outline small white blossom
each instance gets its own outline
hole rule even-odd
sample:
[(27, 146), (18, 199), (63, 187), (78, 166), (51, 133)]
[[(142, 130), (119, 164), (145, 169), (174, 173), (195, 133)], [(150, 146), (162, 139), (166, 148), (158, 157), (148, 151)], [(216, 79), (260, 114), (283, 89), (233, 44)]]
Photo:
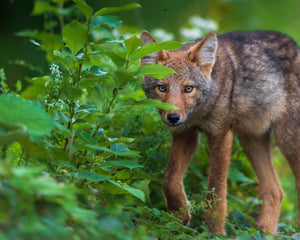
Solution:
[(186, 39), (195, 39), (201, 37), (203, 35), (203, 31), (201, 29), (197, 28), (181, 28), (180, 31), (181, 36), (182, 36)]
[(156, 29), (152, 30), (153, 35), (159, 40), (157, 41), (166, 41), (173, 40), (174, 38), (174, 34), (171, 33), (166, 31), (163, 29)]
[(204, 19), (198, 16), (193, 16), (189, 18), (189, 22), (192, 26), (201, 28), (205, 30), (211, 31), (215, 31), (219, 28), (218, 27), (217, 23), (212, 20), (206, 19)]
[(204, 19), (198, 16), (193, 16), (188, 19), (188, 23), (189, 27), (180, 29), (180, 33), (183, 38), (187, 40), (191, 40), (199, 38), (204, 36), (207, 32), (212, 31), (217, 31), (218, 29), (218, 25), (215, 21), (208, 19)]

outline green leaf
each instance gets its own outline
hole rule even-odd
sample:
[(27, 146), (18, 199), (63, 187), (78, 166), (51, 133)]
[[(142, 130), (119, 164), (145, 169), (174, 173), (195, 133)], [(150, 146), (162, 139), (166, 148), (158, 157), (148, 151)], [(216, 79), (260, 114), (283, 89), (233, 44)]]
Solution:
[(133, 75), (132, 73), (127, 70), (123, 68), (121, 68), (114, 72), (113, 77), (114, 80), (116, 84), (117, 89), (118, 88), (122, 88), (126, 86), (128, 84), (136, 80)]
[(93, 172), (81, 172), (79, 173), (74, 173), (70, 174), (77, 178), (83, 179), (94, 182), (104, 181), (109, 179), (109, 177), (108, 176), (104, 176)]
[(230, 168), (229, 175), (228, 173), (228, 178), (232, 180), (237, 181), (249, 183), (254, 183), (254, 181), (253, 180), (248, 178), (241, 172), (238, 169), (234, 168)]
[(117, 179), (121, 179), (122, 180), (131, 178), (130, 177), (130, 173), (128, 169), (124, 169), (120, 171), (116, 174), (113, 176)]
[(83, 72), (82, 74), (87, 76), (90, 77), (103, 77), (107, 75), (109, 73), (107, 72), (101, 71), (98, 66), (94, 66), (96, 65), (93, 66), (89, 69)]
[(77, 171), (77, 170), (76, 166), (68, 161), (54, 161), (53, 164), (60, 167), (65, 168), (69, 168), (73, 170), (73, 171)]
[(63, 39), (66, 44), (66, 46), (70, 49), (74, 56), (78, 53), (78, 52), (84, 45), (87, 39), (87, 31), (86, 27), (78, 22), (73, 22), (68, 24), (64, 27), (63, 34)]
[(14, 126), (16, 128), (21, 125), (26, 127), (28, 133), (34, 141), (38, 142), (42, 136), (49, 135), (54, 126), (54, 121), (49, 114), (47, 114), (44, 110), (38, 103), (31, 101), (22, 99), (10, 94), (5, 95), (0, 95), (0, 122), (7, 125)]
[(57, 129), (66, 136), (71, 137), (71, 135), (72, 135), (70, 130), (64, 126), (59, 123), (55, 121), (54, 124)]
[(159, 108), (165, 110), (178, 110), (179, 108), (173, 105), (166, 103), (164, 103), (158, 100), (154, 99), (146, 99), (142, 100), (134, 104), (135, 105), (151, 106)]
[(110, 28), (108, 29), (112, 29), (116, 27), (117, 27), (122, 24), (122, 20), (118, 17), (117, 16), (113, 16), (107, 15), (109, 16), (99, 16), (93, 19), (93, 20), (90, 25), (91, 30), (92, 29), (96, 28), (100, 26), (104, 26)]
[(53, 6), (47, 2), (43, 1), (34, 1), (34, 5), (33, 10), (31, 13), (31, 15), (35, 16), (44, 14), (48, 12), (54, 12), (56, 14), (60, 13), (59, 12), (57, 7)]
[(145, 196), (144, 192), (141, 191), (141, 190), (130, 187), (124, 184), (124, 185), (121, 184), (115, 181), (111, 180), (108, 181), (121, 189), (125, 190), (129, 193), (138, 198), (142, 201), (145, 202)]
[(132, 54), (131, 59), (132, 60), (136, 60), (146, 56), (153, 53), (163, 50), (175, 50), (183, 46), (182, 45), (182, 44), (176, 41), (165, 41), (167, 42), (159, 43), (155, 43), (147, 44), (138, 49), (135, 53)]
[(78, 150), (84, 150), (99, 151), (107, 152), (112, 154), (113, 152), (113, 151), (105, 147), (95, 145), (87, 144), (82, 144), (80, 145), (74, 145), (74, 148)]
[(121, 167), (125, 167), (130, 169), (143, 167), (143, 166), (139, 164), (135, 161), (127, 160), (120, 160), (116, 161), (112, 161), (102, 162), (98, 165), (103, 166), (112, 166)]
[(135, 35), (130, 38), (125, 40), (124, 42), (128, 55), (131, 55), (143, 42), (142, 40), (138, 38)]
[(62, 91), (67, 97), (68, 98), (72, 100), (76, 100), (80, 98), (82, 94), (82, 93), (81, 89), (76, 88), (69, 86), (71, 85), (65, 82), (62, 87)]
[(85, 15), (87, 21), (89, 18), (90, 20), (90, 16), (91, 17), (93, 13), (93, 9), (85, 2), (81, 0), (73, 0), (77, 5), (82, 13)]
[(104, 54), (108, 55), (114, 63), (115, 64), (119, 67), (125, 66), (124, 65), (126, 61), (126, 59), (112, 51), (105, 51)]
[(162, 79), (166, 77), (171, 74), (177, 74), (174, 70), (161, 65), (155, 64), (146, 64), (148, 65), (144, 65), (138, 70), (137, 75), (137, 76), (144, 75), (150, 76), (158, 79)]
[(51, 80), (50, 76), (41, 76), (43, 77), (38, 77), (26, 80), (31, 84), (21, 93), (22, 98), (27, 99), (37, 99), (39, 95), (48, 93), (48, 89), (45, 87), (45, 83), (48, 81), (52, 81)]
[(21, 125), (15, 124), (17, 125), (8, 125), (1, 122), (0, 123), (0, 144), (4, 144), (7, 145), (16, 141), (18, 141), (23, 138), (27, 136), (28, 134), (26, 126), (22, 124)]
[[(44, 50), (49, 51), (49, 49), (52, 50), (59, 50), (63, 48), (64, 46), (63, 42), (60, 35), (56, 34), (36, 31), (32, 31), (26, 30), (17, 33), (17, 36), (30, 38), (36, 40), (41, 41), (42, 43), (42, 44), (38, 43), (32, 40), (30, 40), (30, 42), (40, 47)], [(43, 43), (44, 44), (44, 46), (42, 45)], [(46, 49), (45, 47), (46, 45)]]
[(128, 186), (123, 186), (123, 188), (131, 194), (139, 199), (143, 202), (145, 202), (145, 196), (144, 192), (138, 189), (133, 188)]
[(128, 4), (120, 7), (111, 7), (103, 8), (98, 11), (94, 14), (94, 17), (103, 16), (101, 15), (106, 15), (114, 13), (123, 11), (130, 10), (138, 8), (141, 8), (141, 5), (136, 3), (130, 3), (132, 4)]
[(137, 153), (129, 150), (127, 146), (122, 143), (117, 143), (112, 145), (111, 144), (110, 148), (113, 152), (114, 154), (118, 156), (135, 157), (139, 157), (141, 156)]

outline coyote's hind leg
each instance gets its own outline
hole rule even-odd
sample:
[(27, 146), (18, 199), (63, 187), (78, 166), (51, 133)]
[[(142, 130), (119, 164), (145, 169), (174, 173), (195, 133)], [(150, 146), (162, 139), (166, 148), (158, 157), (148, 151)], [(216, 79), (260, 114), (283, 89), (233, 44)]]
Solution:
[(258, 225), (258, 228), (266, 231), (275, 232), (277, 227), (278, 218), (280, 213), (281, 203), (284, 195), (277, 176), (271, 161), (270, 144), (270, 133), (268, 132), (264, 135), (259, 137), (253, 136), (239, 136), (240, 142), (253, 167), (256, 174), (258, 178), (261, 189), (261, 192), (263, 200), (263, 204), (261, 218)]

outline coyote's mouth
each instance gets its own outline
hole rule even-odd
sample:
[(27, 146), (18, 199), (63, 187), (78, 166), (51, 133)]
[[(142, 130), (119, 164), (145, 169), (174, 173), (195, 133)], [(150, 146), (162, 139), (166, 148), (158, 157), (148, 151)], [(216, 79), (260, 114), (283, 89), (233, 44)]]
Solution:
[(177, 123), (173, 124), (165, 121), (163, 122), (168, 126), (172, 128), (175, 128), (182, 125), (184, 123), (182, 122)]

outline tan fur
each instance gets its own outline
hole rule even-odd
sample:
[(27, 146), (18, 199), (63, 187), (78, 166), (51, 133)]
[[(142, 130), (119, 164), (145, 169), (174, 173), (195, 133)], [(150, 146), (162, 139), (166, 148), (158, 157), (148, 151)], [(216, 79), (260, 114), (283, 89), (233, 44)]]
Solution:
[[(147, 96), (177, 106), (180, 110), (172, 111), (160, 110), (161, 117), (171, 130), (173, 138), (163, 186), (168, 208), (172, 212), (181, 218), (183, 224), (188, 224), (190, 217), (187, 200), (182, 180), (185, 171), (198, 143), (198, 131), (202, 131), (207, 135), (210, 151), (210, 163), (208, 189), (215, 189), (215, 195), (211, 194), (207, 195), (206, 201), (214, 204), (208, 204), (205, 219), (210, 231), (216, 233), (224, 233), (224, 225), (227, 209), (226, 201), (227, 187), (227, 177), (230, 163), (233, 139), (236, 133), (258, 177), (263, 204), (260, 222), (258, 228), (269, 231), (276, 231), (277, 223), (282, 199), (284, 195), (271, 161), (270, 142), (272, 132), (278, 145), (289, 162), (296, 179), (296, 187), (298, 191), (298, 206), (300, 206), (300, 52), (295, 42), (284, 34), (262, 31), (254, 32), (234, 32), (216, 36), (213, 32), (194, 43), (184, 45), (181, 49), (174, 51), (161, 51), (147, 56), (141, 60), (141, 64), (160, 64), (175, 70), (178, 74), (169, 76), (162, 80), (158, 80), (149, 76), (145, 76), (143, 87)], [(145, 45), (156, 41), (150, 33), (144, 31), (141, 36)], [(300, 225), (300, 216), (297, 223)]]

